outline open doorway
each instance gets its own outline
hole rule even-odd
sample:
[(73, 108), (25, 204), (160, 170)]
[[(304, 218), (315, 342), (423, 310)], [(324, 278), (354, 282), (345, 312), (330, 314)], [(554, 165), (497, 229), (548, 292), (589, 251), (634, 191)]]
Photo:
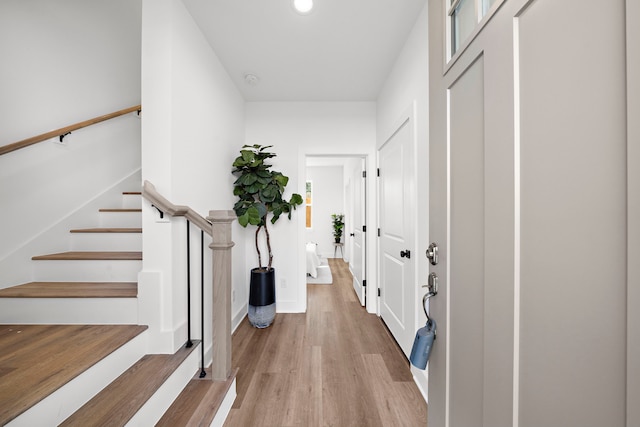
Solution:
[[(366, 217), (366, 160), (364, 156), (307, 156), (305, 163), (306, 184), (305, 205), (305, 239), (307, 252), (307, 277), (314, 283), (312, 276), (324, 274), (323, 268), (329, 268), (323, 259), (336, 258), (348, 264), (353, 280), (353, 288), (362, 306), (366, 304)], [(334, 234), (333, 215), (343, 215), (344, 226), (338, 242)], [(314, 249), (319, 260), (318, 268), (314, 266)], [(317, 279), (321, 284), (328, 280)]]

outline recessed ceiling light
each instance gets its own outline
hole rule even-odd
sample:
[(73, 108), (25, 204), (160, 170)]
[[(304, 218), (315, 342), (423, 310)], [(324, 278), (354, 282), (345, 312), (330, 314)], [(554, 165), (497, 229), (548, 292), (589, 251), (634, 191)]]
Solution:
[(313, 0), (293, 0), (293, 5), (296, 11), (300, 14), (306, 14), (310, 13), (313, 7)]

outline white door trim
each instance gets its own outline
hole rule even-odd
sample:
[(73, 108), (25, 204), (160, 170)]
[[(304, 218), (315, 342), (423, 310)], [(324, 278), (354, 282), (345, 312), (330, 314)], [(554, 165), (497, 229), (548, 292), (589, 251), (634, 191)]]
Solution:
[(640, 19), (640, 3), (636, 0), (626, 0), (627, 65), (627, 161), (629, 166), (627, 172), (628, 211), (627, 215), (628, 227), (627, 274), (627, 421), (627, 427), (640, 426), (640, 408), (637, 403), (640, 402), (640, 265), (637, 261), (640, 257), (640, 124), (637, 119), (640, 115), (640, 29), (637, 24)]

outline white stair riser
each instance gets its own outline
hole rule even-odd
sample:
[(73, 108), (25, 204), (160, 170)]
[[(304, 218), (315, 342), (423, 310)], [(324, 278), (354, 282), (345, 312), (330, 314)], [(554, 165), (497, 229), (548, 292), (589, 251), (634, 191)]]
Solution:
[(136, 227), (140, 228), (142, 223), (142, 216), (140, 212), (99, 212), (99, 227)]
[(25, 427), (58, 425), (129, 368), (145, 354), (147, 338), (147, 332), (145, 331), (75, 378), (9, 423), (6, 427)]
[(234, 378), (233, 382), (222, 402), (211, 423), (210, 427), (223, 427), (237, 395), (236, 383), (236, 379)]
[(1, 298), (0, 303), (0, 324), (138, 324), (138, 319), (137, 309), (138, 303), (136, 298)]
[(135, 195), (123, 194), (122, 201), (122, 208), (126, 208), (128, 209), (133, 208), (140, 209), (142, 206), (142, 196), (140, 195)]
[(142, 251), (142, 237), (141, 233), (70, 233), (71, 237), (70, 250), (75, 251)]
[(142, 261), (114, 261), (92, 260), (42, 260), (38, 261), (33, 261), (34, 265), (34, 281), (100, 281), (109, 282), (113, 281), (122, 282), (136, 282), (138, 274), (142, 267)]
[(130, 427), (145, 427), (155, 425), (188, 383), (194, 376), (199, 369), (199, 362), (200, 348), (198, 345), (165, 382), (126, 425)]

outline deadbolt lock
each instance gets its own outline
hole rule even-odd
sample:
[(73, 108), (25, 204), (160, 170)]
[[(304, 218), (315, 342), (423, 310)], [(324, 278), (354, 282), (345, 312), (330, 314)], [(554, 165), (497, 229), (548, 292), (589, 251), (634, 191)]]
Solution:
[(426, 256), (430, 261), (431, 265), (437, 265), (438, 263), (438, 244), (434, 242), (435, 243), (431, 243), (426, 251)]

